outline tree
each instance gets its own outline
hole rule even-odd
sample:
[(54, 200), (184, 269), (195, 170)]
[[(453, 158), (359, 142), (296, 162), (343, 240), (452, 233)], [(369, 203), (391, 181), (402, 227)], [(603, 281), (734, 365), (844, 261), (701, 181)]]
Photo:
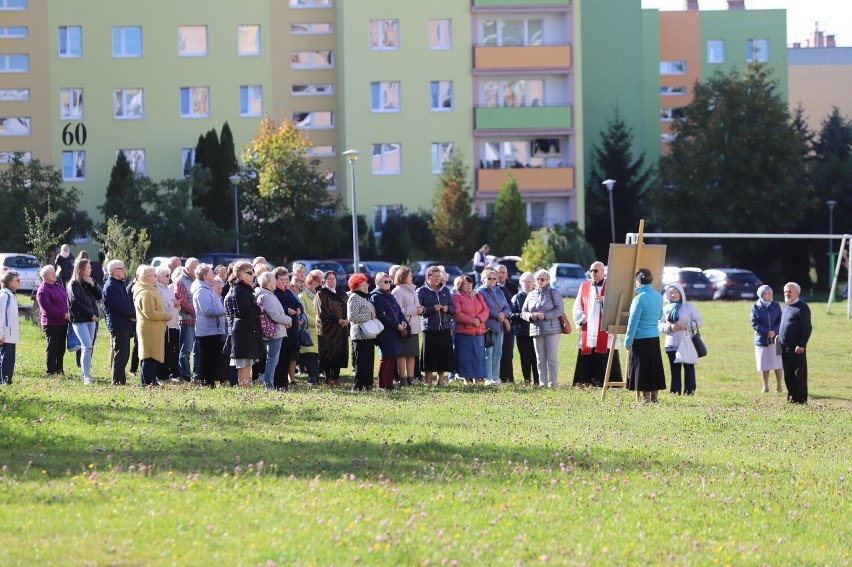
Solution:
[(53, 166), (47, 165), (36, 159), (26, 162), (22, 160), (21, 154), (15, 154), (8, 166), (0, 172), (0, 218), (4, 219), (0, 225), (0, 250), (17, 250), (24, 249), (26, 245), (27, 223), (23, 211), (28, 210), (33, 219), (46, 223), (46, 230), (54, 234), (59, 234), (68, 227), (73, 227), (69, 237), (85, 236), (89, 221), (79, 222), (86, 217), (78, 213), (80, 194), (76, 188), (66, 189), (63, 184), (61, 172)]
[[(653, 193), (653, 200), (662, 230), (680, 232), (786, 232), (801, 219), (805, 196), (798, 182), (802, 178), (801, 143), (792, 127), (786, 103), (779, 93), (777, 81), (770, 79), (768, 69), (760, 64), (752, 64), (743, 75), (735, 69), (726, 75), (719, 72), (705, 82), (695, 82), (693, 101), (684, 110), (683, 116), (673, 121), (671, 152), (660, 160), (661, 185)], [(749, 251), (748, 245), (733, 250), (734, 255)]]
[(124, 152), (120, 150), (110, 174), (110, 180), (106, 188), (105, 203), (98, 207), (105, 219), (115, 216), (122, 219), (127, 219), (138, 211), (139, 205), (136, 193), (130, 188), (134, 175)]
[(529, 239), (523, 247), (522, 254), (522, 260), (518, 263), (518, 267), (525, 271), (534, 272), (539, 269), (548, 269), (553, 262), (554, 264), (556, 257), (556, 249), (568, 247), (565, 237), (547, 227), (544, 227), (533, 232)]
[(30, 209), (24, 209), (24, 216), (27, 229), (25, 235), (25, 239), (29, 247), (29, 253), (38, 258), (41, 265), (45, 265), (51, 262), (51, 252), (54, 252), (57, 245), (60, 242), (71, 232), (71, 227), (66, 228), (58, 233), (54, 233), (51, 221), (55, 219), (55, 215), (52, 210), (50, 198), (48, 196), (47, 207), (47, 213), (45, 217), (38, 217), (34, 211), (31, 215)]
[(127, 267), (128, 274), (134, 274), (137, 267), (145, 261), (150, 243), (147, 230), (143, 228), (138, 230), (116, 217), (111, 217), (106, 221), (104, 232), (96, 232), (95, 239), (101, 244), (101, 248), (106, 257), (105, 263), (115, 258), (123, 261)]
[(553, 227), (554, 231), (565, 240), (559, 239), (554, 242), (554, 248), (555, 262), (575, 263), (585, 266), (591, 265), (597, 258), (601, 258), (606, 263), (608, 254), (604, 256), (597, 256), (592, 246), (587, 242), (584, 234), (574, 220), (566, 224), (558, 224)]
[(463, 164), (462, 152), (456, 152), (444, 163), (444, 171), (439, 178), (435, 202), (435, 211), (430, 226), (434, 238), (436, 251), (442, 260), (463, 264), (479, 245), (479, 222), (473, 209), (473, 197), (468, 182), (468, 168)]
[(494, 212), (494, 217), (489, 237), (491, 249), (499, 255), (512, 255), (517, 253), (528, 240), (530, 232), (526, 219), (526, 207), (522, 199), (516, 180), (510, 170), (496, 200)]
[(626, 233), (635, 231), (644, 212), (642, 205), (652, 177), (652, 169), (645, 166), (644, 152), (637, 158), (633, 159), (633, 129), (626, 124), (616, 107), (613, 117), (599, 134), (599, 142), (592, 146), (592, 162), (585, 195), (586, 236), (600, 259), (608, 255), (609, 245), (611, 241), (611, 226), (609, 210), (609, 194), (602, 184), (606, 179), (614, 179), (617, 183), (612, 195), (613, 203), (615, 232), (617, 240)]
[(250, 249), (269, 258), (277, 258), (295, 253), (322, 257), (335, 248), (344, 237), (335, 227), (339, 227), (336, 218), (339, 208), (339, 198), (327, 190), (328, 175), (318, 170), (319, 161), (309, 157), (310, 143), (289, 120), (279, 124), (265, 116), (260, 128), (243, 152), (244, 174), (239, 190), (241, 195), (243, 227), (240, 232), (245, 234)]
[(412, 246), (412, 240), (408, 230), (408, 226), (405, 215), (390, 215), (383, 225), (380, 242), (382, 257), (388, 261), (399, 262), (403, 262), (409, 259)]

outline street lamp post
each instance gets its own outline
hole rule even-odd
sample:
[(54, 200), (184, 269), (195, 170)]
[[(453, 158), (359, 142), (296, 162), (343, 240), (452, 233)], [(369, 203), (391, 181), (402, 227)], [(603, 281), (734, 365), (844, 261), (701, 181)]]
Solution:
[(359, 151), (354, 149), (349, 149), (342, 153), (347, 159), (350, 165), (351, 187), (352, 228), (353, 242), (353, 269), (354, 273), (360, 273), (359, 252), (359, 242), (357, 216), (356, 193), (355, 164), (359, 155)]
[(610, 224), (611, 224), (611, 242), (615, 243), (615, 228), (614, 217), (613, 194), (613, 189), (616, 183), (616, 181), (612, 179), (608, 179), (602, 182), (602, 184), (607, 187), (609, 198)]
[(834, 273), (834, 258), (833, 235), (833, 214), (834, 208), (837, 202), (832, 200), (825, 202), (829, 209), (829, 232), (830, 236), (829, 243), (829, 282), (833, 281)]
[(242, 178), (239, 174), (235, 174), (229, 177), (229, 180), (233, 188), (234, 202), (235, 233), (235, 242), (236, 254), (239, 256), (240, 252), (239, 218), (238, 197), (238, 187), (242, 179)]

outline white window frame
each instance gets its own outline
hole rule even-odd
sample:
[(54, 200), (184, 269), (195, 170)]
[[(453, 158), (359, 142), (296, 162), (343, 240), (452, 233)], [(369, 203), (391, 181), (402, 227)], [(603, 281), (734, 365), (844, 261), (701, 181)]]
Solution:
[[(399, 20), (387, 18), (385, 19), (371, 19), (369, 22), (370, 51), (396, 51), (400, 49), (401, 37)], [(396, 43), (389, 45), (384, 44), (388, 41), (389, 29), (395, 26), (396, 38)]]
[[(707, 58), (706, 59), (707, 64), (725, 64), (725, 40), (720, 40), (707, 40), (706, 45)], [(711, 56), (718, 50), (720, 57), (715, 57)]]
[[(294, 112), (292, 114), (292, 121), (295, 127), (300, 130), (329, 130), (335, 128), (335, 117), (333, 111), (323, 111)], [(315, 119), (315, 115), (328, 115), (330, 125), (314, 125)], [(297, 115), (305, 115), (305, 117), (298, 121), (297, 120)]]
[[(451, 50), (453, 43), (453, 34), (452, 19), (430, 19), (427, 26), (428, 38), (428, 46), (430, 50)], [(435, 29), (435, 37), (433, 38), (433, 25)], [(433, 44), (433, 39), (436, 41)]]
[(309, 155), (313, 157), (336, 157), (336, 147), (333, 145), (316, 145), (311, 147), (309, 151)]
[(2, 26), (0, 29), (0, 39), (24, 39), (28, 38), (28, 26)]
[(132, 173), (138, 176), (147, 176), (147, 164), (146, 149), (129, 149), (123, 148), (119, 150), (116, 150), (115, 156), (116, 161), (120, 152), (124, 152), (125, 157), (129, 163)]
[[(297, 70), (302, 69), (334, 69), (334, 59), (333, 50), (307, 50), (305, 51), (297, 51), (291, 52), (290, 65), (291, 69)], [(293, 57), (298, 54), (308, 54), (308, 62), (303, 64), (294, 62)], [(323, 56), (327, 53), (328, 57)], [(327, 63), (321, 62), (326, 60)]]
[(660, 91), (661, 96), (686, 96), (688, 91), (687, 86), (676, 85), (674, 86), (661, 86)]
[(0, 151), (0, 164), (6, 164), (11, 163), (13, 158), (15, 154), (21, 154), (21, 161), (24, 163), (29, 163), (32, 159), (32, 152), (28, 151)]
[[(209, 117), (211, 112), (210, 87), (203, 86), (205, 87), (180, 87), (180, 118), (205, 118)], [(197, 113), (193, 112), (195, 94), (202, 91), (206, 92), (206, 113)], [(184, 93), (186, 93), (187, 99), (187, 108), (184, 110), (183, 103)]]
[[(746, 61), (750, 63), (753, 62), (769, 62), (769, 39), (765, 38), (752, 38), (746, 40)], [(765, 45), (765, 49), (758, 45), (759, 44)]]
[[(64, 181), (81, 181), (86, 180), (86, 150), (70, 150), (62, 152), (62, 173)], [(78, 166), (80, 166), (81, 175), (77, 175)], [(66, 158), (70, 158), (71, 162), (66, 164)]]
[(431, 144), (431, 173), (440, 174), (444, 172), (444, 165), (455, 153), (455, 144), (452, 142), (437, 142)]
[[(544, 45), (544, 37), (545, 22), (544, 18), (536, 17), (523, 18), (525, 17), (511, 18), (508, 17), (504, 18), (499, 18), (482, 20), (480, 28), (482, 46), (492, 46), (501, 47), (505, 46), (503, 30), (507, 21), (515, 22), (519, 21), (523, 23), (523, 40), (521, 44), (510, 43), (508, 46), (535, 46)], [(540, 38), (538, 42), (534, 43), (530, 43), (530, 22), (539, 22), (540, 26)], [(490, 22), (495, 22), (496, 26), (495, 37), (496, 42), (486, 42), (485, 26)]]
[[(29, 54), (0, 54), (0, 73), (28, 73), (30, 69), (29, 64)], [(15, 68), (12, 63), (16, 61), (24, 64), (22, 68)]]
[[(113, 58), (141, 58), (143, 54), (143, 39), (141, 26), (114, 26), (112, 29), (112, 54)], [(139, 30), (139, 50), (138, 54), (127, 51), (127, 44), (126, 33), (132, 30)], [(119, 37), (115, 38), (118, 31)], [(119, 42), (117, 46), (116, 42), (116, 38)]]
[(673, 142), (676, 138), (675, 134), (674, 134), (670, 132), (668, 133), (661, 133), (660, 139), (660, 143), (663, 144), (669, 144)]
[[(144, 91), (140, 88), (122, 88), (118, 89), (114, 89), (113, 101), (114, 109), (114, 120), (139, 120), (144, 119)], [(137, 115), (128, 115), (127, 110), (131, 105), (129, 104), (137, 94), (140, 98), (141, 102), (141, 114)]]
[[(452, 80), (440, 80), (436, 81), (430, 81), (430, 110), (434, 112), (450, 112), (454, 110), (454, 86)], [(441, 95), (445, 92), (441, 88), (448, 86), (449, 90), (450, 107), (444, 107), (441, 101), (445, 98)], [(437, 93), (434, 92), (437, 88)]]
[[(371, 82), (371, 112), (378, 113), (396, 113), (401, 111), (401, 85), (399, 81), (381, 81), (381, 82)], [(392, 106), (392, 91), (395, 91), (396, 106)], [(378, 100), (375, 99), (378, 93)]]
[(677, 61), (660, 61), (660, 75), (685, 75), (687, 72), (687, 62), (683, 60), (679, 60)]
[(0, 0), (0, 11), (22, 11), (27, 10), (28, 3), (27, 0)]
[[(84, 117), (84, 89), (72, 87), (70, 88), (61, 88), (59, 92), (60, 120), (82, 120)], [(67, 98), (68, 102), (67, 108), (63, 101)]]
[[(240, 116), (247, 117), (257, 117), (263, 115), (263, 85), (240, 85)], [(255, 106), (253, 102), (259, 103), (257, 110), (253, 112), (252, 107)], [(259, 93), (259, 97), (256, 96), (252, 97), (252, 93), (256, 95)]]
[[(291, 96), (329, 96), (335, 94), (335, 87), (334, 83), (308, 83), (306, 84), (295, 84), (291, 85)], [(293, 89), (296, 87), (307, 87), (303, 90), (297, 91)]]
[(296, 9), (315, 8), (331, 8), (333, 5), (333, 0), (289, 0), (289, 6)]
[(9, 102), (22, 102), (30, 100), (31, 92), (29, 88), (14, 88), (10, 89), (0, 89), (0, 101)]
[[(377, 143), (372, 145), (371, 160), (371, 173), (374, 175), (402, 175), (402, 143)], [(387, 169), (387, 162), (392, 161), (385, 157), (392, 152), (399, 152), (396, 160), (400, 166), (398, 170)], [(379, 168), (374, 167), (377, 155), (379, 158)], [(377, 148), (379, 151), (378, 155), (376, 152)]]
[[(245, 57), (253, 57), (260, 56), (262, 51), (261, 32), (261, 26), (258, 24), (242, 24), (237, 26), (237, 50), (238, 56)], [(249, 30), (256, 30), (255, 40), (256, 44), (251, 50), (243, 50), (242, 36), (244, 35), (247, 43), (250, 38), (249, 35)]]
[[(204, 57), (208, 56), (208, 29), (206, 25), (180, 25), (178, 28), (178, 57)], [(185, 36), (187, 32), (198, 33), (200, 29), (203, 30), (203, 51), (187, 51)]]
[[(291, 22), (289, 28), (289, 33), (292, 35), (329, 35), (333, 34), (333, 24), (330, 22)], [(305, 27), (302, 31), (299, 27)]]
[[(542, 99), (547, 91), (545, 78), (502, 79), (495, 77), (482, 81), (481, 106), (488, 108), (514, 108), (543, 106), (546, 102)], [(533, 98), (534, 90), (538, 92), (542, 98)], [(507, 94), (511, 97), (507, 101)]]
[[(82, 26), (59, 26), (58, 31), (58, 56), (63, 59), (82, 58)], [(72, 34), (73, 29), (78, 31), (79, 44), (75, 44)], [(63, 41), (63, 30), (65, 37), (65, 41)]]
[[(32, 133), (32, 121), (31, 117), (11, 116), (2, 116), (0, 119), (0, 137), (11, 137), (30, 136)], [(9, 130), (10, 125), (15, 124), (20, 125), (20, 128)]]

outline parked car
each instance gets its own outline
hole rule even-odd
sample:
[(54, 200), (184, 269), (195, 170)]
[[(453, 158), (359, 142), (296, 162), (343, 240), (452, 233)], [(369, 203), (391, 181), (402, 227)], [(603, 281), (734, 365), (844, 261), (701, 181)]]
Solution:
[(40, 263), (36, 257), (28, 254), (16, 253), (0, 253), (0, 276), (10, 270), (14, 270), (20, 273), (20, 285), (18, 291), (20, 293), (36, 291), (40, 283), (39, 271), (41, 267)]
[(253, 258), (250, 256), (227, 252), (208, 252), (196, 256), (200, 263), (207, 264), (214, 267), (220, 264), (226, 266), (232, 262), (243, 260), (251, 262)]
[(588, 274), (581, 265), (570, 263), (555, 263), (550, 266), (549, 271), (551, 283), (552, 287), (558, 291), (564, 297), (576, 297), (582, 284), (588, 279)]
[(324, 273), (332, 270), (336, 275), (338, 282), (338, 286), (346, 287), (348, 280), (348, 274), (341, 263), (333, 260), (297, 260), (293, 263), (299, 263), (304, 265), (307, 273), (316, 269), (320, 270)]
[[(519, 256), (505, 256), (498, 259), (494, 256), (489, 255), (487, 258), (490, 262), (496, 259), (496, 263), (506, 266), (508, 275), (508, 279), (518, 285), (520, 277), (523, 272), (516, 264), (523, 259)], [(474, 277), (476, 281), (479, 281), (480, 274), (473, 270), (473, 264), (472, 260), (464, 265), (463, 270), (466, 274)]]
[(456, 278), (465, 274), (457, 264), (450, 262), (431, 260), (423, 260), (414, 262), (409, 265), (412, 272), (413, 282), (418, 287), (424, 285), (427, 271), (429, 267), (437, 265), (443, 266), (449, 277), (447, 285), (452, 286)]
[(714, 292), (713, 285), (704, 273), (699, 268), (693, 267), (665, 267), (662, 280), (663, 286), (673, 283), (679, 283), (684, 290), (686, 296), (688, 301), (701, 300), (708, 300), (713, 299)]
[[(170, 262), (171, 257), (154, 257), (147, 261), (148, 265), (150, 265), (156, 268), (163, 266), (168, 266), (169, 260)], [(179, 256), (182, 265), (185, 263), (186, 257), (184, 256)]]
[(755, 300), (757, 289), (764, 283), (750, 270), (726, 268), (704, 270), (704, 273), (713, 285), (713, 300), (726, 299), (738, 300), (740, 299)]

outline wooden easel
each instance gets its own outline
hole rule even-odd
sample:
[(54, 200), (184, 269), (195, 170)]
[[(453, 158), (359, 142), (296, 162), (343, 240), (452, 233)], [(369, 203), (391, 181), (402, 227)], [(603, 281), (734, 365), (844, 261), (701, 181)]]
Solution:
[[(613, 338), (611, 347), (609, 350), (604, 382), (602, 390), (601, 401), (605, 401), (607, 390), (612, 387), (627, 387), (627, 376), (630, 366), (630, 361), (631, 351), (627, 353), (626, 365), (624, 369), (624, 380), (619, 382), (612, 382), (610, 381), (618, 335), (626, 333), (629, 311), (624, 311), (625, 299), (625, 293), (621, 292), (618, 299), (616, 323), (607, 327), (607, 331)], [(640, 220), (633, 271), (633, 275), (640, 269), (641, 264), (644, 230), (644, 220)], [(631, 302), (635, 291), (629, 295)], [(637, 389), (636, 395), (639, 400), (640, 393)], [(657, 276), (662, 278), (662, 273)]]

